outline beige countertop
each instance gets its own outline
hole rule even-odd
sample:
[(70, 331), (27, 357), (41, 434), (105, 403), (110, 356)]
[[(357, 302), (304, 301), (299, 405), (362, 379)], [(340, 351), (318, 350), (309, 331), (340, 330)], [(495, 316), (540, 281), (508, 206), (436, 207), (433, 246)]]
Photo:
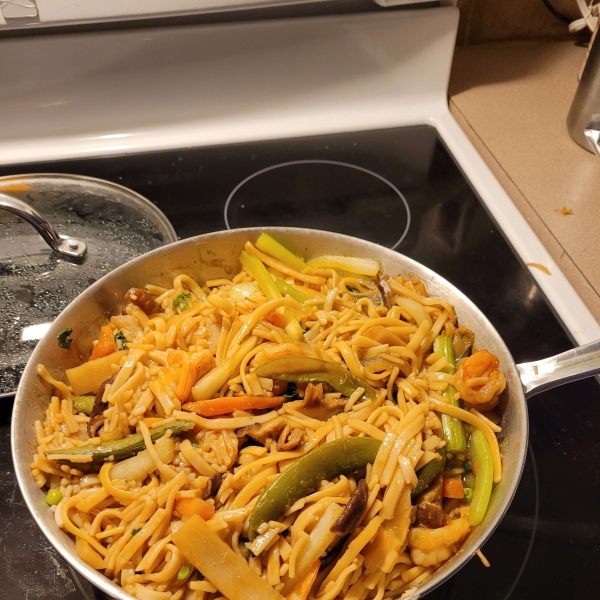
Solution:
[(600, 323), (600, 159), (581, 148), (570, 138), (566, 126), (566, 117), (577, 86), (577, 76), (587, 50), (571, 41), (551, 41), (547, 42), (515, 42), (456, 48), (450, 84), (450, 107), (453, 114), (486, 162), (595, 317)]

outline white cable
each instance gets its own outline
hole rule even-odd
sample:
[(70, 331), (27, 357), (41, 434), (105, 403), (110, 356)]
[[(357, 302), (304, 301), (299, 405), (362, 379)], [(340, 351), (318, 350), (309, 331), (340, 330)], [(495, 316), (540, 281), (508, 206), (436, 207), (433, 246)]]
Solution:
[(597, 0), (590, 0), (589, 5), (583, 0), (576, 0), (583, 18), (573, 21), (569, 26), (569, 31), (572, 33), (579, 31), (587, 27), (590, 31), (594, 32), (598, 23), (599, 13), (599, 5), (593, 3)]

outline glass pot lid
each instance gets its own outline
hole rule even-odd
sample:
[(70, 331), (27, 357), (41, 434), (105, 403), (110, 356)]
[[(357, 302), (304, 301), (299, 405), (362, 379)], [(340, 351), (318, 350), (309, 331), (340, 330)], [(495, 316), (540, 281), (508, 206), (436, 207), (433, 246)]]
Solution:
[[(33, 174), (0, 178), (0, 208), (9, 208), (0, 212), (0, 342), (0, 397), (14, 393), (24, 366), (32, 350), (57, 315), (81, 292), (108, 272), (139, 255), (176, 240), (176, 235), (168, 220), (160, 210), (145, 198), (126, 188), (106, 181), (73, 175)], [(32, 225), (37, 210), (50, 226), (50, 231), (43, 225)], [(50, 247), (53, 241), (58, 251)], [(14, 198), (13, 207), (8, 206)]]

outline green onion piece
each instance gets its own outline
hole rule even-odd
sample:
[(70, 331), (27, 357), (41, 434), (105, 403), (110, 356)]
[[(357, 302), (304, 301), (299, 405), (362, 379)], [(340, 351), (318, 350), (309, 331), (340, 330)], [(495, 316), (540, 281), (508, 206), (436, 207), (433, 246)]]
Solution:
[(132, 529), (131, 534), (133, 536), (134, 536), (142, 529), (140, 528), (136, 529)]
[(48, 505), (53, 506), (58, 504), (63, 498), (63, 494), (59, 488), (54, 488), (49, 490), (46, 496), (46, 501)]
[(490, 447), (484, 435), (480, 430), (473, 428), (470, 439), (470, 450), (476, 481), (470, 508), (469, 519), (471, 526), (476, 526), (481, 523), (487, 510), (491, 495), (494, 469), (492, 455)]
[(191, 572), (191, 568), (187, 565), (182, 565), (184, 566), (181, 566), (177, 574), (177, 579), (178, 581), (182, 581), (188, 578)]
[(464, 499), (469, 503), (473, 502), (472, 501), (474, 492), (472, 488), (465, 487), (464, 490)]
[[(447, 452), (455, 453), (464, 452), (467, 446), (465, 433), (462, 421), (454, 417), (443, 414), (441, 417), (443, 436), (447, 443), (446, 448)], [(449, 336), (443, 334), (434, 339), (434, 352), (447, 358), (447, 366), (442, 369), (443, 373), (454, 374), (455, 370), (455, 360), (452, 342)], [(451, 405), (459, 407), (459, 401), (454, 398), (456, 390), (453, 386), (449, 385), (443, 393), (444, 396)]]
[(119, 331), (114, 335), (114, 339), (117, 345), (117, 349), (119, 350), (123, 350), (127, 349), (127, 340), (123, 332)]
[[(244, 269), (250, 275), (254, 278), (268, 300), (278, 299), (283, 297), (281, 293), (263, 263), (256, 257), (243, 250), (240, 256), (240, 261)], [(301, 339), (304, 333), (297, 319), (292, 315), (290, 310), (283, 309), (283, 313), (289, 320), (288, 324), (285, 326), (285, 330), (293, 340), (297, 340)]]
[(69, 349), (73, 340), (69, 338), (73, 330), (69, 327), (64, 328), (57, 336), (58, 344), (59, 347), (65, 349)]
[(172, 305), (174, 310), (178, 310), (183, 313), (185, 310), (189, 309), (192, 296), (191, 292), (183, 292), (177, 296), (173, 301)]
[(268, 234), (266, 233), (262, 233), (256, 242), (256, 247), (263, 252), (300, 272), (307, 267), (306, 263)]
[(280, 292), (284, 295), (288, 295), (295, 300), (301, 303), (305, 303), (310, 298), (298, 290), (293, 286), (280, 279), (277, 279), (276, 286)]

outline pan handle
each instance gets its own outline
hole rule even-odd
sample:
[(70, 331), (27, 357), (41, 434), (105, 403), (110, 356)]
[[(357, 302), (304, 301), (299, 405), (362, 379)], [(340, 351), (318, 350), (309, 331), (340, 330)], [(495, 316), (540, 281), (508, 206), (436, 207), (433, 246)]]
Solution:
[(546, 359), (516, 365), (527, 398), (544, 391), (560, 385), (595, 375), (600, 373), (600, 339)]
[(59, 235), (45, 216), (26, 203), (16, 198), (5, 193), (0, 192), (0, 209), (4, 209), (24, 219), (33, 225), (50, 247), (65, 257), (71, 260), (78, 260), (85, 256), (87, 249), (87, 245), (81, 240), (65, 235)]

